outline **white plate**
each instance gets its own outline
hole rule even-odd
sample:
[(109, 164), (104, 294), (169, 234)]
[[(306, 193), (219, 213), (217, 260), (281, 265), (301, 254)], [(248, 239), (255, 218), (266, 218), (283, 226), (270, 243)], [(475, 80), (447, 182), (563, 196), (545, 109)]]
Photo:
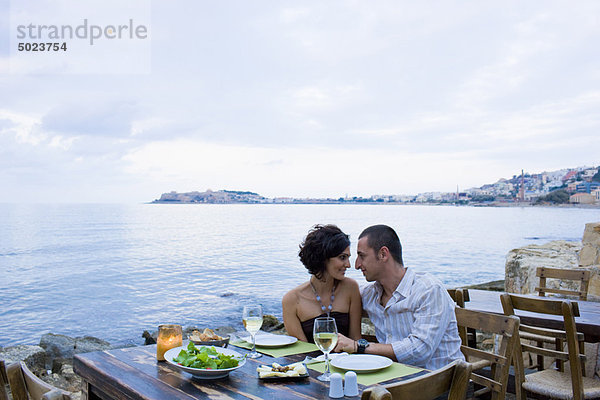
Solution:
[(256, 345), (262, 347), (280, 347), (296, 343), (298, 339), (296, 337), (281, 335), (269, 334), (271, 335), (256, 335)]
[(351, 370), (358, 373), (363, 372), (370, 372), (386, 368), (392, 365), (393, 361), (386, 357), (377, 355), (363, 354), (351, 354), (351, 355), (336, 357), (331, 361), (331, 365), (337, 368), (347, 370)]
[[(256, 335), (256, 346), (263, 347), (280, 347), (289, 345), (297, 342), (298, 339), (295, 337), (284, 335), (279, 335), (267, 333), (260, 333)], [(252, 340), (251, 336), (247, 336), (242, 339), (251, 344), (252, 344)]]
[(241, 354), (233, 350), (227, 348), (215, 347), (218, 353), (221, 353), (227, 355), (231, 355), (241, 359), (237, 367), (225, 369), (203, 369), (187, 367), (181, 365), (172, 360), (177, 357), (182, 349), (187, 351), (187, 345), (174, 348), (167, 351), (164, 356), (167, 362), (182, 370), (191, 374), (200, 379), (216, 379), (226, 377), (231, 372), (241, 367), (245, 364), (246, 360)]

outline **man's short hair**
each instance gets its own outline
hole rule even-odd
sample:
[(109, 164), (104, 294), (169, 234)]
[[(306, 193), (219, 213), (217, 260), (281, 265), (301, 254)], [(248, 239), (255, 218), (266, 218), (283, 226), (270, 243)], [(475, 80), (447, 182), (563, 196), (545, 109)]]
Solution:
[(392, 228), (386, 225), (376, 225), (365, 228), (359, 236), (359, 240), (366, 236), (367, 238), (367, 243), (369, 247), (373, 248), (376, 254), (383, 246), (387, 247), (394, 260), (402, 265), (403, 265), (401, 244), (398, 236)]

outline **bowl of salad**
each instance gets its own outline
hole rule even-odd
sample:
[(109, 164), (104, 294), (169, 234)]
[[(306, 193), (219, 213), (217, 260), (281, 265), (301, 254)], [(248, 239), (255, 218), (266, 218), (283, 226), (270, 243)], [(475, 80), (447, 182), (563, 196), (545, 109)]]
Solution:
[(200, 379), (217, 379), (225, 377), (231, 372), (243, 366), (246, 361), (244, 356), (236, 351), (225, 348), (212, 346), (197, 346), (191, 341), (186, 345), (174, 348), (167, 351), (164, 356), (166, 361), (170, 364)]

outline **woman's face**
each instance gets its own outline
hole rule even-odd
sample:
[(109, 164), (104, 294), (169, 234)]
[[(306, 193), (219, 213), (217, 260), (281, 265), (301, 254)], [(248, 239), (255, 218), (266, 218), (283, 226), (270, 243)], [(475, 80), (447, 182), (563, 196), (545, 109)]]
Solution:
[(340, 280), (344, 278), (345, 272), (347, 268), (350, 268), (350, 247), (348, 247), (341, 253), (335, 257), (329, 258), (326, 262), (326, 273), (331, 276), (335, 279)]

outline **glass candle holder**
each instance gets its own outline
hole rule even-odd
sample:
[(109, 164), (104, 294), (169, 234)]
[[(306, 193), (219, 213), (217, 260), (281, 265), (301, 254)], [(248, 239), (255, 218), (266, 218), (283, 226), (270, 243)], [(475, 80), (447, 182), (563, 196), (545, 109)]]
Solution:
[(157, 347), (157, 361), (163, 361), (165, 360), (164, 356), (165, 352), (172, 348), (177, 347), (182, 345), (182, 328), (180, 325), (170, 324), (164, 324), (158, 326)]

